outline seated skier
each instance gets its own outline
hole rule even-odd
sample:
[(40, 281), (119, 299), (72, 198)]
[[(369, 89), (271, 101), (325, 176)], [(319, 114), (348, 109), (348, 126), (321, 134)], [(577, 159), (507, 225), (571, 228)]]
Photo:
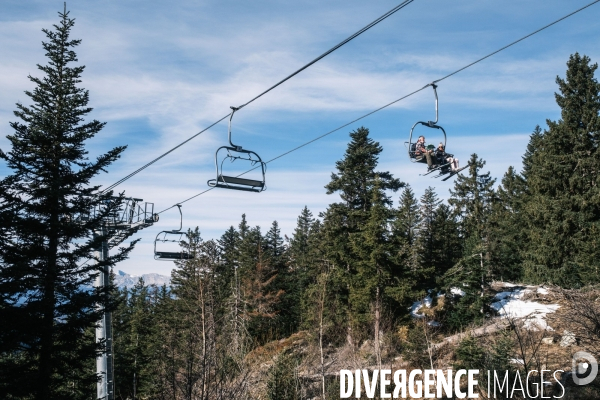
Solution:
[[(459, 160), (453, 157), (453, 155), (446, 153), (443, 143), (439, 143), (438, 147), (436, 150), (435, 155), (437, 164), (440, 165), (449, 164), (452, 172), (456, 172), (459, 168)], [(448, 172), (444, 170), (443, 171), (444, 167), (441, 172)]]
[[(432, 157), (433, 150), (428, 149), (425, 145), (425, 137), (420, 135), (416, 143), (415, 152), (415, 156), (416, 160), (422, 162), (424, 156), (428, 165), (428, 169), (433, 168), (434, 164)], [(432, 148), (434, 147), (431, 145), (429, 146)]]

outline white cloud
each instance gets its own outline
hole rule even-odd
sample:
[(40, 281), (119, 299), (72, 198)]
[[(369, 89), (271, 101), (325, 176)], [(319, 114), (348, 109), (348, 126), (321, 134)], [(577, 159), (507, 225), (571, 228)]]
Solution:
[[(317, 2), (313, 1), (252, 3), (229, 0), (221, 2), (182, 1), (175, 4), (136, 0), (125, 2), (74, 4), (71, 15), (77, 19), (73, 35), (84, 40), (78, 50), (80, 63), (86, 65), (82, 85), (90, 91), (92, 117), (109, 123), (104, 132), (89, 143), (92, 157), (120, 144), (130, 145), (123, 158), (95, 181), (109, 185), (227, 114), (230, 106), (244, 103), (392, 7), (393, 1), (376, 4), (354, 1)], [(266, 160), (400, 97), (463, 66), (585, 3), (542, 0), (486, 2), (432, 0), (413, 4), (234, 115), (234, 142), (256, 151)], [(563, 75), (568, 55), (577, 50), (598, 59), (596, 17), (590, 9), (440, 83), (440, 122), (449, 132), (449, 149), (464, 163), (473, 151), (488, 162), (486, 166), (499, 180), (510, 164), (519, 167), (530, 130), (546, 118), (557, 119), (558, 109), (554, 102), (555, 75)], [(257, 195), (215, 190), (183, 205), (188, 226), (199, 225), (207, 237), (217, 237), (230, 225), (236, 225), (245, 211), (251, 224), (267, 228), (275, 218), (285, 232), (290, 235), (299, 212), (306, 203), (316, 214), (334, 200), (323, 191), (335, 162), (343, 156), (349, 131), (362, 124), (371, 128), (372, 136), (384, 145), (380, 169), (389, 170), (412, 186), (419, 197), (428, 185), (434, 185), (443, 198), (453, 183), (419, 176), (425, 167), (409, 163), (403, 144), (414, 121), (433, 117), (433, 98), (430, 88), (269, 165), (267, 180), (269, 191)], [(0, 21), (0, 148), (6, 149), (15, 101), (30, 102), (22, 91), (33, 88), (26, 74), (39, 75), (35, 64), (45, 62), (40, 42), (45, 37), (39, 30), (56, 22), (56, 4), (39, 2), (11, 8)], [(226, 120), (117, 188), (155, 203), (160, 210), (204, 190), (214, 174), (213, 155), (217, 147), (227, 142)], [(165, 264), (147, 260), (151, 241), (161, 226), (170, 229), (177, 224), (175, 212), (165, 213), (157, 226), (141, 234), (144, 241), (122, 269), (131, 273), (164, 272)]]

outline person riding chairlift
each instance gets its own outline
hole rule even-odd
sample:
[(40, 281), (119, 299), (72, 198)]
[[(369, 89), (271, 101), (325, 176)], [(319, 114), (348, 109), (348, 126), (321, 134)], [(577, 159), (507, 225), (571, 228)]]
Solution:
[(459, 160), (450, 156), (450, 155), (446, 153), (444, 145), (440, 142), (437, 149), (435, 154), (437, 163), (438, 165), (442, 165), (448, 163), (450, 166), (452, 172), (456, 172), (459, 168)]
[[(432, 159), (431, 155), (433, 151), (426, 148), (425, 143), (425, 137), (421, 135), (418, 139), (415, 148), (415, 158), (420, 162), (423, 158), (424, 155), (428, 165), (428, 169), (432, 169), (434, 167), (434, 163)], [(432, 144), (430, 148), (433, 148)]]

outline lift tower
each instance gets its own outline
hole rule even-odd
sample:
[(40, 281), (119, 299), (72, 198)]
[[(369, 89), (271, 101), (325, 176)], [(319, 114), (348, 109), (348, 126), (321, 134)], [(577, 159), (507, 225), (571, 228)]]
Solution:
[[(154, 213), (154, 204), (146, 202), (144, 204), (142, 199), (114, 197), (105, 203), (99, 205), (91, 211), (90, 217), (105, 214), (107, 209), (115, 210), (104, 217), (101, 230), (95, 233), (105, 238), (95, 256), (101, 261), (107, 260), (109, 249), (118, 245), (138, 231), (149, 226), (158, 221), (158, 215)], [(103, 315), (96, 329), (96, 342), (104, 342), (106, 351), (97, 358), (97, 372), (100, 377), (97, 387), (97, 399), (102, 400), (114, 400), (114, 381), (112, 320), (111, 312), (104, 310)], [(94, 286), (103, 288), (109, 285), (110, 275), (109, 269), (105, 267), (97, 277)], [(97, 306), (103, 308), (102, 304)]]

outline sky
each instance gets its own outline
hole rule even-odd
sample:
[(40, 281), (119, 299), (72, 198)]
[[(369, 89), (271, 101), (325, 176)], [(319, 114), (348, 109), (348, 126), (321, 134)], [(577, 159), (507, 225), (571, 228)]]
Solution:
[[(77, 50), (79, 65), (86, 65), (80, 86), (89, 90), (92, 112), (87, 116), (107, 123), (104, 129), (86, 145), (92, 158), (120, 145), (129, 146), (121, 158), (93, 182), (106, 187), (228, 114), (230, 106), (240, 106), (400, 3), (402, 1), (314, 0), (248, 2), (239, 0), (162, 2), (153, 0), (103, 1), (68, 1), (66, 6), (75, 22), (71, 37), (83, 40)], [(389, 103), (488, 54), (585, 5), (592, 0), (417, 0), (306, 70), (236, 113), (232, 122), (233, 142), (268, 160)], [(561, 118), (554, 96), (557, 76), (564, 77), (569, 56), (576, 52), (589, 56), (594, 63), (600, 59), (600, 3), (577, 14), (439, 83), (439, 123), (448, 132), (447, 149), (464, 164), (474, 152), (487, 162), (483, 170), (500, 180), (510, 165), (521, 170), (521, 159), (533, 128)], [(425, 165), (410, 163), (404, 144), (415, 121), (434, 119), (434, 92), (429, 88), (268, 164), (265, 193), (252, 193), (221, 189), (212, 190), (183, 204), (183, 229), (199, 227), (204, 239), (217, 239), (231, 226), (237, 226), (245, 212), (249, 224), (267, 231), (276, 220), (283, 234), (291, 236), (301, 209), (306, 205), (316, 216), (340, 198), (324, 189), (346, 149), (350, 132), (362, 126), (370, 129), (370, 137), (382, 145), (378, 171), (389, 171), (412, 188), (419, 198), (430, 185), (442, 199), (447, 199), (454, 182), (420, 176)], [(17, 120), (13, 113), (16, 103), (32, 104), (24, 92), (34, 88), (27, 75), (42, 77), (36, 65), (47, 63), (41, 43), (46, 38), (42, 30), (58, 22), (58, 12), (63, 10), (63, 1), (33, 0), (2, 0), (0, 20), (0, 149), (10, 150), (6, 136), (12, 133), (9, 122)], [(215, 150), (228, 142), (226, 120), (115, 188), (154, 204), (154, 211), (162, 211), (208, 188), (206, 181), (215, 177)], [(159, 222), (133, 236), (141, 239), (129, 259), (115, 267), (135, 276), (147, 273), (169, 274), (175, 264), (153, 260), (153, 243), (158, 232), (179, 227), (179, 213), (173, 208), (160, 214)], [(440, 137), (421, 129), (430, 143), (436, 144)], [(5, 165), (0, 164), (0, 177), (11, 173)], [(391, 194), (396, 203), (401, 193)]]

